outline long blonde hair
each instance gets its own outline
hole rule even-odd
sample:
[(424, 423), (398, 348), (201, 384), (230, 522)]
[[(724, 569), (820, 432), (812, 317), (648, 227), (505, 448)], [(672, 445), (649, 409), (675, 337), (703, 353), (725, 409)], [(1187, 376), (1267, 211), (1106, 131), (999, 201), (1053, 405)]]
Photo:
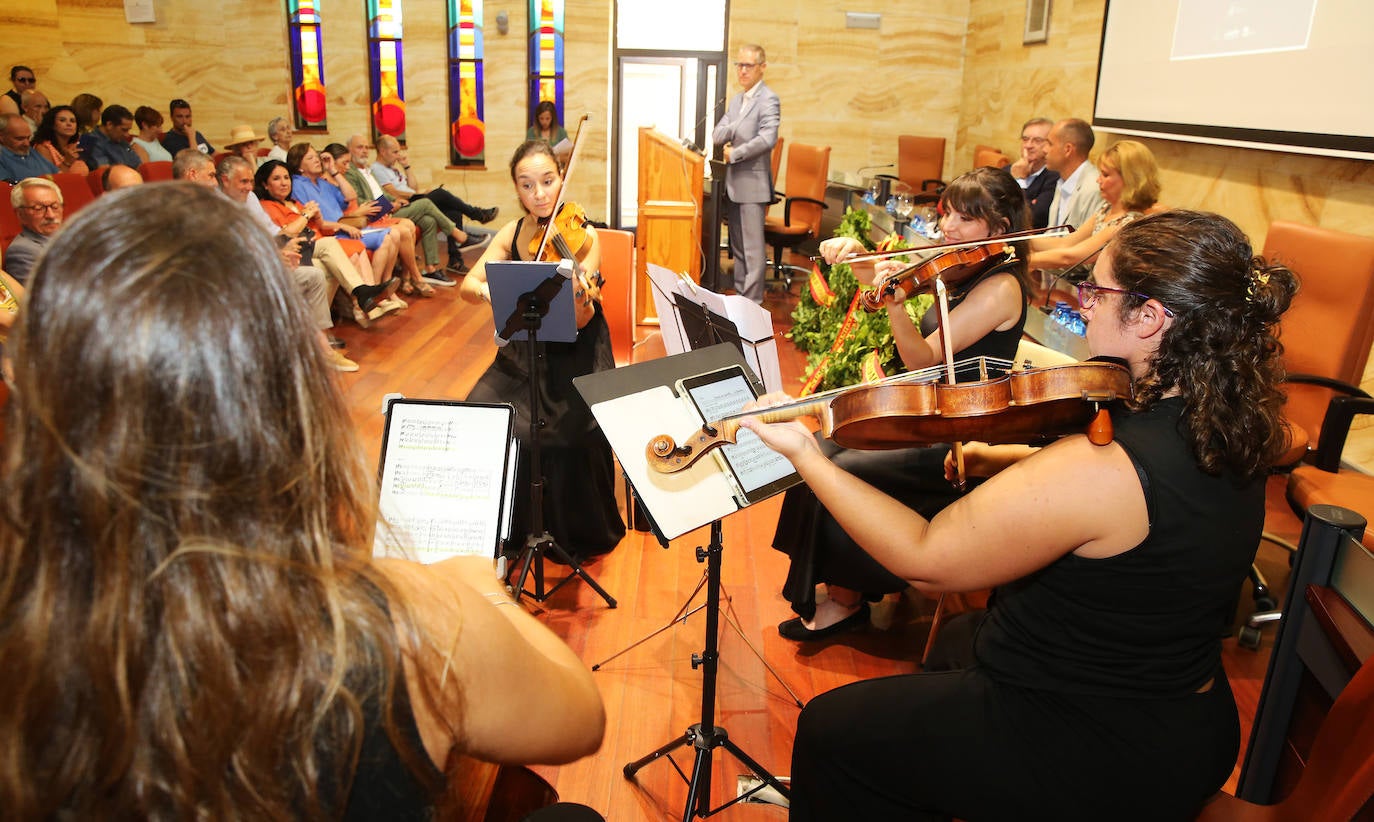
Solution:
[(0, 715), (0, 805), (15, 818), (318, 818), (337, 814), (349, 788), (363, 732), (363, 703), (380, 703), (393, 742), (398, 738), (390, 713), (400, 658), (387, 587), (368, 561), (375, 497), (347, 412), (306, 312), (267, 235), (238, 204), (190, 183), (136, 187), (100, 198), (53, 239), (32, 278), (29, 299), (12, 338), (15, 387), (10, 400), (0, 544)]

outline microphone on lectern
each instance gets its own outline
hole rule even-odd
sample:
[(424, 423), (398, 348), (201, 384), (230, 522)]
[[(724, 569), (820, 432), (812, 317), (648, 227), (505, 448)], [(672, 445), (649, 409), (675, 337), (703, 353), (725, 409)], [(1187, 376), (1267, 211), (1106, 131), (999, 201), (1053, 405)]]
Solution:
[[(693, 136), (711, 115), (727, 102), (727, 98), (722, 97), (714, 102), (711, 106), (707, 108), (707, 112), (691, 127), (690, 132)], [(706, 156), (705, 151), (701, 147), (697, 146), (693, 138), (689, 136), (685, 136), (681, 138), (682, 146), (701, 156)]]
[(861, 176), (863, 172), (871, 170), (887, 169), (896, 167), (895, 162), (886, 164), (861, 167), (855, 173)]

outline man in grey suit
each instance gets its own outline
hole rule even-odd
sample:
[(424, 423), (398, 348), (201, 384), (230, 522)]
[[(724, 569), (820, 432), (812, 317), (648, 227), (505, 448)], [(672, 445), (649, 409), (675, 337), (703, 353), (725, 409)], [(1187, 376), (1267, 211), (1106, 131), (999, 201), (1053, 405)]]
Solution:
[(767, 252), (764, 240), (764, 217), (772, 196), (771, 154), (777, 138), (780, 115), (779, 97), (762, 82), (766, 61), (764, 48), (749, 43), (738, 50), (735, 66), (737, 78), (744, 91), (729, 102), (725, 114), (713, 129), (713, 144), (727, 146), (726, 163), (727, 220), (734, 262), (734, 284), (738, 293), (757, 303), (762, 304), (767, 266)]
[(1100, 193), (1098, 185), (1099, 170), (1087, 160), (1096, 139), (1090, 125), (1081, 119), (1072, 118), (1058, 121), (1049, 133), (1045, 162), (1048, 169), (1058, 173), (1059, 177), (1049, 214), (1048, 226), (1069, 225), (1076, 227), (1083, 225), (1105, 202)]

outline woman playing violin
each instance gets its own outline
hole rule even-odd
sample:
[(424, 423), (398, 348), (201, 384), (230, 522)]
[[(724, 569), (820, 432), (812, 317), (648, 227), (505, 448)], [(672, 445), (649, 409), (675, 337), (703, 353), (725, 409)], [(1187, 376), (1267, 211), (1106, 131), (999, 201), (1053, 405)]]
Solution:
[[(591, 280), (571, 279), (564, 287), (573, 289), (578, 334), (575, 343), (539, 342), (544, 351), (539, 415), (547, 422), (541, 434), (542, 470), (550, 492), (543, 495), (545, 527), (563, 549), (582, 558), (611, 551), (626, 532), (616, 503), (613, 462), (610, 447), (589, 410), (572, 385), (573, 378), (614, 367), (609, 330), (600, 305), (585, 287), (596, 275), (600, 262), (600, 249), (594, 228), (574, 225), (582, 244), (576, 250), (579, 265)], [(460, 295), (469, 302), (491, 302), (486, 264), (492, 261), (532, 259), (559, 198), (564, 180), (550, 145), (540, 139), (522, 143), (510, 162), (511, 175), (526, 215), (503, 226), (461, 284)], [(495, 360), (469, 394), (468, 401), (513, 403), (517, 411), (516, 429), (524, 449), (530, 418), (526, 342), (517, 341), (499, 349)], [(516, 493), (512, 534), (519, 537), (529, 532), (528, 494)], [(528, 454), (521, 452), (517, 489), (528, 485)]]
[(743, 423), (793, 463), (817, 496), (874, 559), (925, 593), (999, 587), (973, 633), (968, 668), (849, 684), (814, 699), (801, 714), (793, 753), (791, 819), (909, 819), (1190, 819), (1231, 773), (1240, 740), (1236, 710), (1220, 658), (1220, 639), (1263, 530), (1265, 473), (1288, 439), (1279, 412), (1281, 367), (1275, 327), (1298, 287), (1292, 272), (1256, 257), (1241, 230), (1220, 215), (1173, 210), (1133, 222), (1119, 232), (1080, 291), (1092, 353), (1124, 359), (1136, 382), (1134, 406), (1114, 411), (1115, 441), (1101, 447), (1076, 434), (1037, 451), (1015, 445), (970, 450), (968, 469), (995, 476), (929, 520), (827, 461), (807, 431), (794, 423), (767, 425), (752, 417)]
[[(780, 635), (798, 641), (819, 639), (868, 623), (867, 600), (905, 589), (907, 583), (873, 562), (844, 532), (804, 485), (787, 492), (773, 545), (793, 560), (783, 592), (799, 617), (779, 624)], [(957, 359), (985, 356), (1009, 360), (1014, 357), (1025, 319), (1024, 257), (994, 257), (983, 272), (951, 287), (950, 334)], [(941, 228), (948, 241), (978, 240), (1029, 229), (1030, 218), (1020, 187), (1005, 170), (981, 167), (956, 178), (943, 192)], [(948, 446), (887, 451), (846, 451), (826, 441), (820, 445), (838, 464), (931, 516), (957, 497), (953, 486), (944, 478), (943, 463)], [(900, 287), (885, 302), (898, 352), (910, 371), (935, 365), (944, 360), (944, 348), (935, 309), (927, 311), (918, 327), (905, 311), (906, 290)], [(852, 263), (856, 277), (866, 283), (879, 281), (907, 267), (906, 263), (886, 260)], [(835, 237), (821, 244), (822, 255), (832, 264), (865, 250), (855, 239)], [(816, 584), (828, 587), (828, 597), (817, 603)]]

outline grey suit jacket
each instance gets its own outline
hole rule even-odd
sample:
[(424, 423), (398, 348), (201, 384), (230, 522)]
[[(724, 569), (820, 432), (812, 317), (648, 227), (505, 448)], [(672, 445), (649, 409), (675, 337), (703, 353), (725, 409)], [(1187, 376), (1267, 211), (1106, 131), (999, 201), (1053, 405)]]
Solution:
[(771, 153), (776, 142), (780, 117), (780, 100), (761, 80), (757, 87), (756, 96), (747, 108), (743, 107), (744, 93), (737, 95), (729, 102), (725, 114), (713, 130), (712, 138), (715, 145), (732, 144), (726, 178), (726, 191), (731, 201), (739, 203), (763, 203), (772, 201), (773, 183), (771, 172)]
[[(1082, 167), (1082, 172), (1078, 186), (1070, 197), (1060, 217), (1060, 223), (1079, 227), (1085, 224), (1096, 212), (1104, 201), (1099, 189), (1097, 179), (1099, 175), (1098, 169), (1091, 162), (1085, 162)], [(1049, 213), (1051, 223), (1058, 210), (1062, 193), (1057, 187)]]

